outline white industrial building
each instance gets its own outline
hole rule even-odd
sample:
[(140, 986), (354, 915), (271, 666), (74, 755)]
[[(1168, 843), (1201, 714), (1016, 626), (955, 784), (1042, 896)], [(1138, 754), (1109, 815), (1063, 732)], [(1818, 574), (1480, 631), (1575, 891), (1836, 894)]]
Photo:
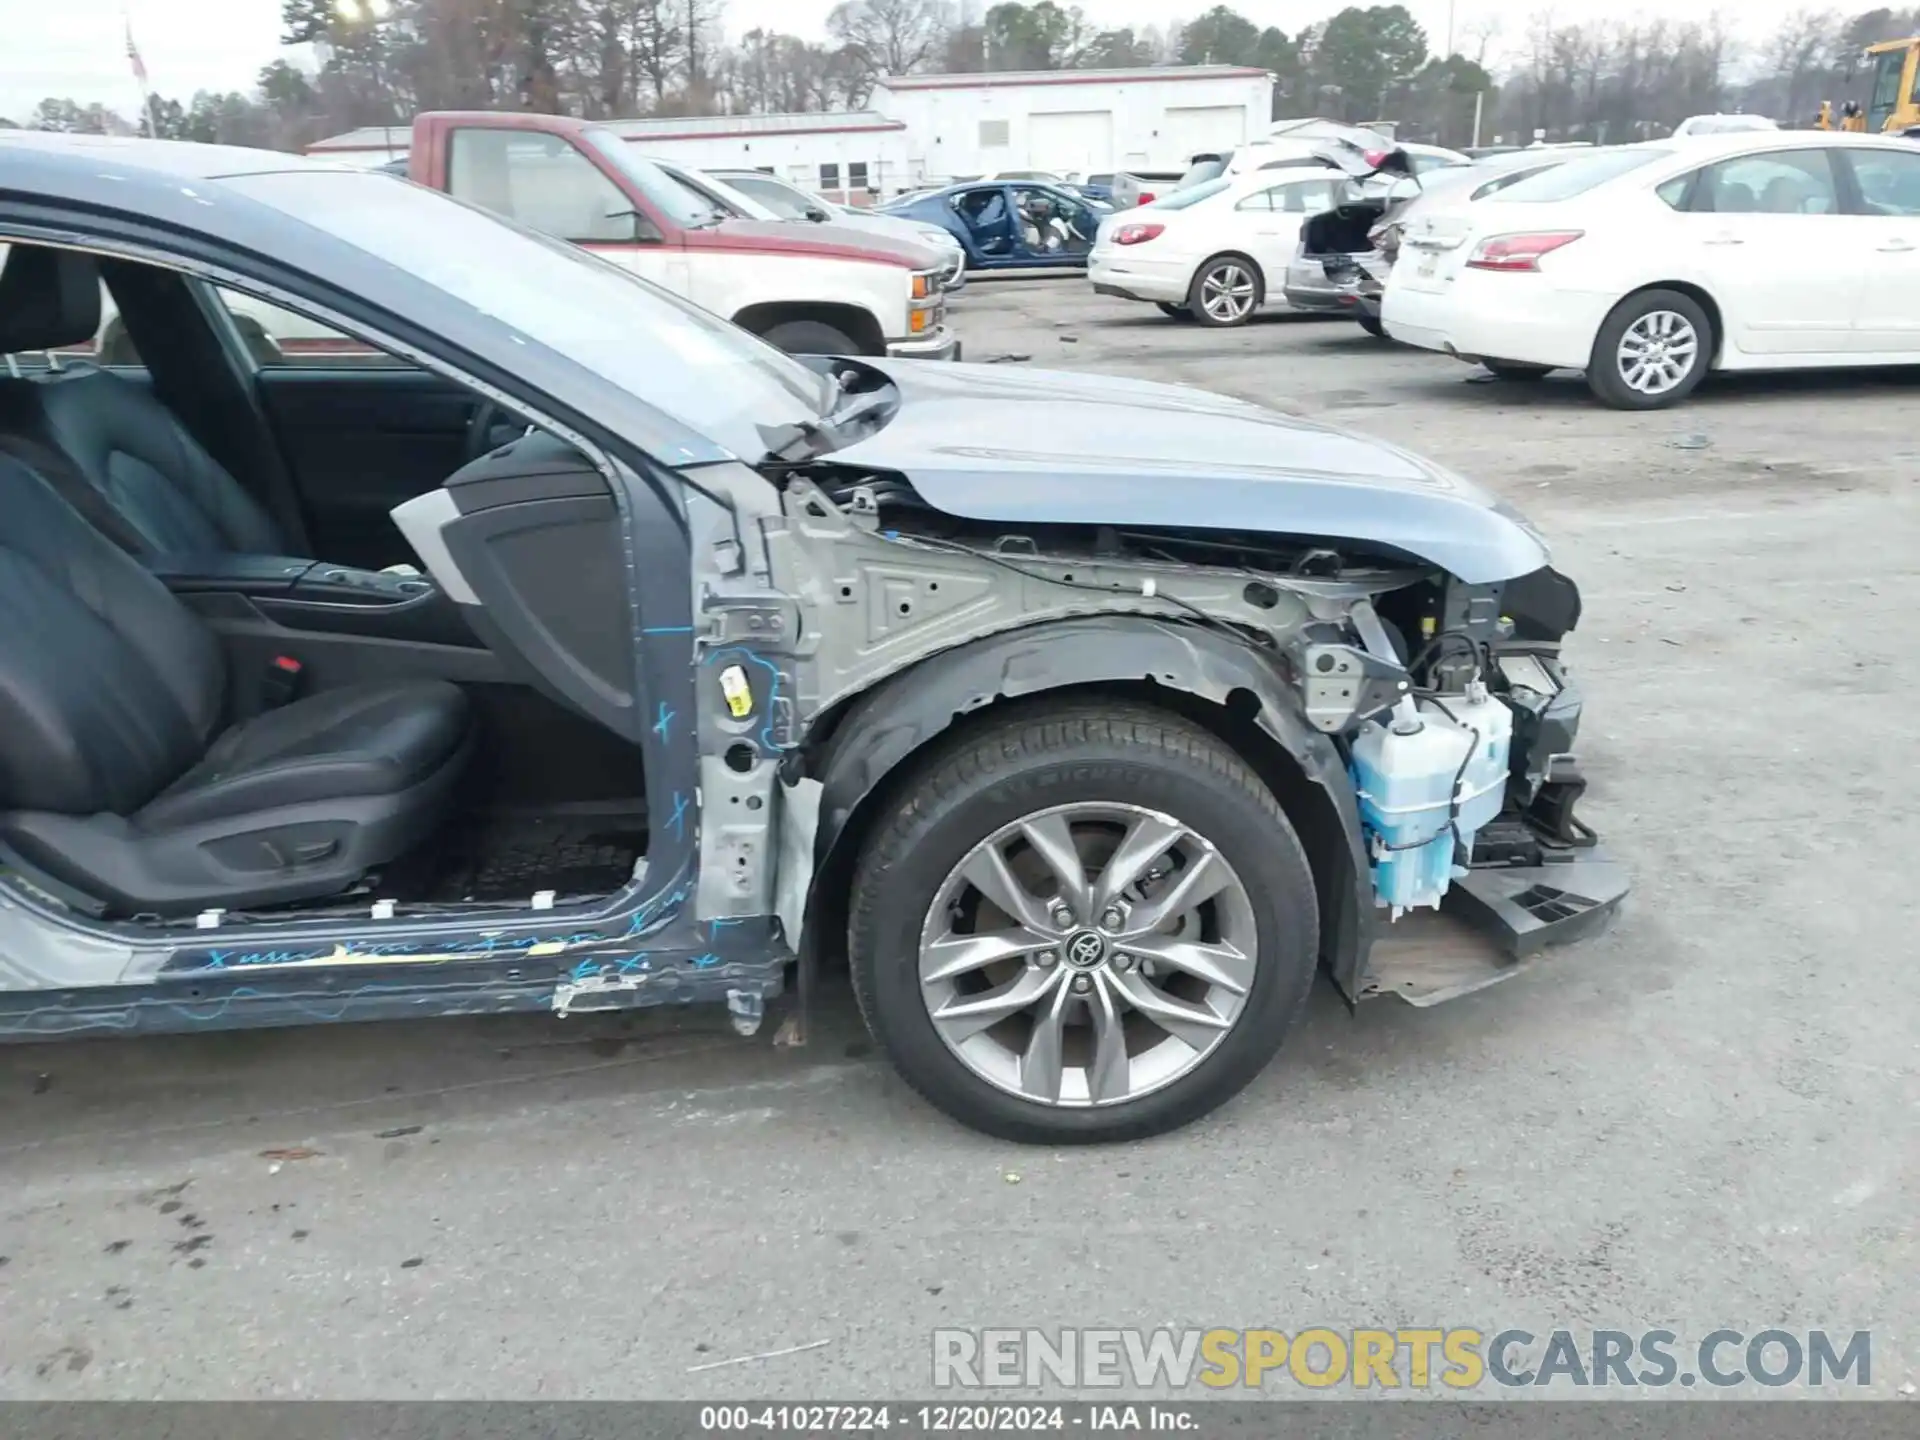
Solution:
[(870, 102), (878, 112), (905, 123), (910, 164), (932, 179), (950, 179), (1023, 169), (1081, 175), (1119, 169), (1183, 169), (1192, 154), (1236, 146), (1266, 131), (1271, 119), (1273, 77), (1258, 68), (1221, 65), (1124, 69), (901, 76), (881, 79)]
[(870, 197), (895, 195), (922, 183), (911, 168), (905, 123), (870, 111), (800, 114), (735, 115), (615, 121), (609, 127), (644, 151), (695, 169), (752, 168), (766, 170), (810, 190), (852, 203), (865, 203)]
[[(609, 127), (644, 151), (695, 168), (759, 168), (835, 198), (862, 203), (933, 184), (1010, 170), (1041, 170), (1072, 177), (1124, 168), (1182, 170), (1192, 154), (1235, 146), (1268, 131), (1273, 80), (1267, 71), (1234, 65), (882, 77), (866, 111), (822, 113), (651, 118), (608, 122)], [(307, 152), (374, 166), (407, 154), (409, 133), (405, 127), (371, 127), (317, 142)]]

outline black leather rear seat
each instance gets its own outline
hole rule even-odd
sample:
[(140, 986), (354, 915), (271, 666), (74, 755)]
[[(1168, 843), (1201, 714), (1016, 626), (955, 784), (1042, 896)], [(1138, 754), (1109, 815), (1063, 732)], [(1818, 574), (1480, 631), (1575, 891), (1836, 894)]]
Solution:
[[(0, 377), (0, 449), (10, 435), (57, 452), (73, 471), (46, 477), (78, 510), (118, 541), (143, 554), (287, 554), (284, 537), (260, 503), (199, 444), (167, 407), (144, 388), (121, 376), (82, 361), (31, 377)], [(84, 345), (94, 339), (102, 323), (101, 277), (94, 257), (77, 252), (15, 243), (0, 270), (0, 355)]]
[(444, 818), (471, 744), (468, 702), (457, 686), (434, 680), (358, 685), (323, 692), (227, 727), (225, 658), (215, 635), (151, 574), (76, 513), (36, 471), (0, 451), (0, 842), (30, 866), (123, 914), (182, 914), (206, 907), (245, 908), (335, 895), (425, 839)]

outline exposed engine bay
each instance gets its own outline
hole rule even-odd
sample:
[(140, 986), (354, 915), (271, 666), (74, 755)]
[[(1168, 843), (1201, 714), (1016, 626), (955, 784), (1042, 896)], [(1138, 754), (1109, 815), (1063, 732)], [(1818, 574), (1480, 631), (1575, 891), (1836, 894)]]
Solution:
[(1131, 613), (1214, 631), (1257, 656), (1279, 696), (1338, 748), (1357, 802), (1376, 905), (1390, 914), (1435, 907), (1470, 867), (1537, 866), (1593, 842), (1572, 812), (1584, 785), (1572, 753), (1581, 705), (1561, 662), (1561, 641), (1578, 624), (1580, 601), (1574, 584), (1549, 567), (1502, 583), (1470, 585), (1412, 557), (1356, 542), (1214, 530), (1055, 525), (1019, 527), (962, 519), (930, 507), (903, 476), (824, 462), (796, 465), (782, 475), (796, 546), (772, 545), (776, 585), (793, 593), (879, 593), (858, 655), (839, 654), (823, 635), (797, 697), (804, 719), (947, 643), (943, 631), (958, 639), (1078, 615)]

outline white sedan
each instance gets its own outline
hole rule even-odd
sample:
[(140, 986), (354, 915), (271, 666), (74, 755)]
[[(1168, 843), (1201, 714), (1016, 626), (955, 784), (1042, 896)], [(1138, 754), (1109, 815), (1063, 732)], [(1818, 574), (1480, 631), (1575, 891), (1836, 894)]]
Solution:
[(1165, 313), (1215, 326), (1241, 325), (1264, 304), (1284, 305), (1283, 282), (1305, 219), (1332, 208), (1351, 185), (1344, 171), (1308, 161), (1291, 167), (1218, 177), (1102, 220), (1089, 257), (1089, 278), (1098, 293), (1155, 304)]
[(1384, 295), (1381, 320), (1393, 339), (1478, 362), (1502, 378), (1531, 381), (1559, 368), (1584, 369), (1594, 394), (1619, 409), (1654, 409), (1686, 397), (1710, 371), (1920, 364), (1920, 147), (1899, 137), (1784, 131), (1701, 136), (1596, 152), (1466, 206), (1428, 211), (1407, 229)]

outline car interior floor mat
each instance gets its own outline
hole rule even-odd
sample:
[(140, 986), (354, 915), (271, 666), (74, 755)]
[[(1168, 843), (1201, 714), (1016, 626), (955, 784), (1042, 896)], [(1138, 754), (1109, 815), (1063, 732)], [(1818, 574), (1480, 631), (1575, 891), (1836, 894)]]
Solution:
[(645, 805), (636, 799), (613, 806), (599, 804), (542, 810), (481, 811), (459, 818), (444, 831), (438, 842), (403, 866), (389, 868), (379, 892), (425, 903), (523, 902), (536, 893), (549, 890), (561, 897), (611, 894), (628, 884), (648, 842)]

